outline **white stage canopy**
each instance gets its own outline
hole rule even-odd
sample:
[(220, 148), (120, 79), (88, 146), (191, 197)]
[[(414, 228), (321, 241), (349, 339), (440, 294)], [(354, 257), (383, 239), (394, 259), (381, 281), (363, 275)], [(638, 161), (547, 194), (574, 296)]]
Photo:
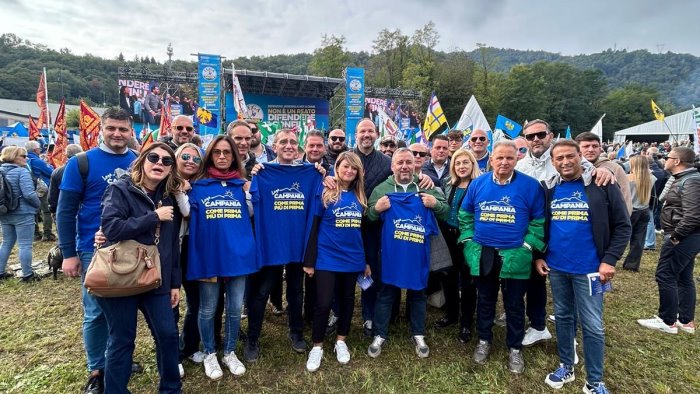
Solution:
[[(669, 116), (664, 117), (666, 125), (661, 121), (656, 120), (618, 131), (614, 133), (614, 142), (623, 142), (629, 138), (641, 136), (663, 135), (668, 136), (668, 140), (673, 140), (684, 141), (689, 139), (689, 136), (695, 134), (696, 130), (695, 122), (693, 118), (693, 109)], [(637, 140), (644, 138), (633, 138)]]

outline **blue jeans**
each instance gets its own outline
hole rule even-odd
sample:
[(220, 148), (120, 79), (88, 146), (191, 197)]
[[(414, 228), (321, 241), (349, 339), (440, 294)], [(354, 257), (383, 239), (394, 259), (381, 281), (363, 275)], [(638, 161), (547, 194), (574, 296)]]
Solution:
[[(389, 324), (391, 318), (393, 305), (396, 298), (400, 298), (401, 293), (401, 289), (395, 286), (387, 284), (381, 284), (376, 301), (374, 319), (373, 319), (375, 334), (387, 340)], [(407, 307), (409, 310), (410, 331), (412, 336), (425, 334), (425, 324), (427, 299), (424, 290), (407, 290)]]
[(654, 218), (652, 209), (650, 211), (650, 218), (647, 227), (644, 245), (644, 249), (655, 249), (656, 245), (656, 238)]
[(33, 274), (32, 267), (32, 246), (35, 222), (33, 214), (22, 214), (14, 215), (10, 214), (2, 218), (2, 233), (3, 239), (0, 248), (0, 273), (5, 273), (7, 263), (13, 247), (15, 243), (18, 243), (19, 253), (19, 258), (23, 277), (27, 277)]
[(225, 325), (224, 354), (227, 354), (235, 351), (240, 328), (241, 310), (246, 286), (246, 276), (239, 276), (219, 280), (224, 282), (199, 282), (199, 289), (200, 302), (199, 311), (199, 329), (205, 353), (210, 354), (216, 352), (216, 345), (214, 333), (214, 318), (216, 314), (219, 296), (220, 286), (225, 285), (226, 320)]
[(109, 342), (107, 348), (105, 368), (105, 393), (129, 393), (127, 388), (132, 370), (132, 360), (135, 344), (137, 325), (137, 311), (141, 310), (151, 331), (155, 343), (158, 371), (160, 376), (159, 393), (181, 393), (181, 384), (178, 366), (179, 360), (178, 332), (173, 317), (169, 293), (157, 294), (151, 291), (143, 294), (126, 297), (102, 298), (98, 297), (97, 301), (102, 308), (109, 327)]
[[(553, 300), (557, 338), (557, 345), (561, 363), (568, 366), (574, 366), (574, 343), (576, 321), (581, 322), (583, 337), (583, 347), (587, 377), (589, 383), (603, 382), (604, 348), (603, 305), (603, 294), (590, 296), (587, 274), (571, 274), (551, 269), (549, 276)], [(578, 312), (578, 319), (575, 318)]]
[[(104, 370), (105, 366), (105, 355), (108, 339), (108, 326), (103, 312), (95, 297), (89, 294), (84, 286), (82, 288), (82, 302), (84, 311), (83, 322), (83, 337), (87, 358), (88, 371)], [(85, 274), (93, 256), (93, 251), (85, 252), (79, 250), (78, 255), (81, 262), (82, 281), (84, 281)]]

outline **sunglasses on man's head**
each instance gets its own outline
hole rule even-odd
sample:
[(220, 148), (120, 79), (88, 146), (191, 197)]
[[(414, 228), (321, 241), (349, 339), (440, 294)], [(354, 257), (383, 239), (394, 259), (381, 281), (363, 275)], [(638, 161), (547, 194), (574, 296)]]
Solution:
[(181, 155), (180, 158), (185, 161), (191, 161), (195, 163), (196, 164), (200, 164), (202, 160), (199, 156), (192, 155), (187, 153), (185, 153)]
[(346, 138), (347, 137), (341, 136), (330, 136), (329, 139), (334, 142), (344, 142)]
[(539, 140), (543, 140), (547, 135), (548, 134), (547, 131), (542, 131), (536, 133), (526, 134), (525, 137), (528, 141), (534, 141), (536, 136)]
[(168, 156), (160, 156), (156, 153), (152, 152), (146, 156), (146, 159), (150, 162), (154, 164), (158, 163), (159, 161), (161, 162), (163, 166), (169, 167), (173, 165), (173, 161), (172, 157)]
[(486, 141), (486, 137), (482, 136), (477, 136), (479, 137), (474, 137), (470, 138), (470, 141), (473, 142), (479, 141), (484, 142)]
[(179, 131), (186, 130), (189, 132), (193, 131), (195, 129), (191, 126), (187, 126), (177, 125), (179, 126), (175, 126), (175, 129)]

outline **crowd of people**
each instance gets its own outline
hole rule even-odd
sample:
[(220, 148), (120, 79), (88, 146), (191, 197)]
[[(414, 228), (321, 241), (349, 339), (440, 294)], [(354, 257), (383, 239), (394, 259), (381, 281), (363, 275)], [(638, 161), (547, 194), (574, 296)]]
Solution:
[[(526, 370), (524, 347), (553, 338), (546, 325), (548, 299), (552, 298), (560, 365), (542, 376), (546, 384), (556, 389), (574, 380), (574, 365), (578, 363), (576, 331), (582, 329), (587, 393), (605, 393), (603, 303), (605, 285), (614, 278), (618, 261), (630, 247), (621, 269), (638, 272), (644, 249), (655, 249), (657, 232), (664, 234), (656, 276), (659, 289), (658, 317), (638, 320), (641, 326), (671, 334), (694, 333), (695, 285), (692, 277), (695, 257), (700, 250), (700, 180), (693, 150), (685, 146), (644, 145), (625, 163), (607, 156), (608, 147), (594, 133), (580, 133), (575, 140), (554, 140), (549, 124), (540, 118), (526, 123), (520, 138), (491, 143), (485, 130), (474, 130), (465, 143), (461, 131), (435, 136), (429, 146), (418, 143), (406, 146), (392, 137), (381, 138), (370, 118), (357, 123), (355, 148), (350, 149), (343, 129), (309, 132), (302, 147), (294, 130), (280, 129), (270, 145), (263, 144), (255, 121), (235, 120), (204, 149), (192, 143), (196, 135), (190, 116), (175, 116), (169, 136), (137, 152), (128, 147), (133, 135), (131, 112), (109, 107), (102, 116), (101, 145), (84, 153), (69, 145), (67, 164), (47, 175), (31, 161), (35, 146), (3, 148), (0, 169), (20, 204), (1, 218), (3, 238), (0, 255), (2, 273), (13, 245), (17, 241), (24, 280), (31, 281), (31, 244), (36, 215), (43, 205), (33, 178), (47, 177), (49, 213), (54, 211), (65, 276), (84, 278), (96, 245), (104, 246), (127, 240), (158, 245), (163, 285), (154, 290), (129, 297), (100, 298), (83, 289), (83, 338), (89, 374), (84, 393), (126, 393), (130, 375), (141, 367), (133, 361), (138, 310), (142, 311), (155, 341), (161, 393), (182, 392), (183, 362), (202, 363), (205, 376), (215, 381), (225, 377), (221, 364), (237, 377), (266, 355), (261, 335), (268, 302), (276, 315), (286, 312), (281, 298), (285, 292), (289, 345), (295, 353), (308, 353), (306, 368), (312, 373), (321, 367), (327, 333), (335, 332), (333, 348), (338, 363), (348, 364), (352, 355), (346, 342), (352, 326), (356, 289), (360, 286), (361, 328), (368, 338), (367, 356), (379, 358), (405, 291), (412, 351), (420, 358), (430, 357), (426, 317), (428, 288), (444, 291), (444, 315), (433, 324), (438, 330), (456, 326), (456, 340), (465, 344), (477, 338), (472, 360), (481, 365), (495, 352), (493, 324), (506, 326), (507, 368), (516, 375)], [(186, 307), (182, 325), (178, 308), (183, 288)], [(311, 325), (311, 347), (304, 338), (305, 321)], [(505, 315), (495, 315), (500, 292)], [(600, 291), (589, 290), (596, 280)], [(246, 314), (247, 331), (240, 326)]]

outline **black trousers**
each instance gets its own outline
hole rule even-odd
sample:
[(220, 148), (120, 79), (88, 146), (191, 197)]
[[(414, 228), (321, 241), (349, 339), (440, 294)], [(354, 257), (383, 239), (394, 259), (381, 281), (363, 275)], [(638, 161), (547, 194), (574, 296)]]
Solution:
[(250, 343), (256, 343), (260, 337), (267, 301), (275, 281), (276, 276), (282, 269), (286, 268), (286, 277), (287, 285), (286, 290), (288, 321), (290, 335), (296, 338), (301, 338), (303, 334), (302, 308), (303, 304), (303, 289), (304, 275), (303, 268), (301, 263), (290, 263), (285, 266), (265, 266), (258, 272), (249, 276), (250, 284), (248, 298), (248, 336)]
[(271, 290), (269, 299), (271, 304), (277, 308), (281, 310), (283, 309), (282, 299), (283, 285), (283, 277), (284, 275), (283, 270), (279, 270), (275, 275), (275, 280), (273, 286)]
[(453, 265), (443, 272), (435, 273), (441, 282), (445, 298), (445, 317), (451, 320), (459, 320), (461, 328), (471, 328), (473, 324), (476, 307), (476, 288), (468, 266), (466, 264), (463, 253), (463, 244), (456, 243), (459, 236), (459, 230), (452, 228), (444, 228), (443, 234), (449, 249)]
[(656, 272), (656, 279), (659, 289), (659, 307), (658, 316), (667, 324), (672, 325), (678, 319), (681, 323), (686, 324), (694, 320), (696, 301), (696, 289), (693, 277), (695, 258), (700, 251), (700, 232), (696, 232), (682, 239), (677, 245), (673, 245), (669, 236), (665, 237), (663, 245), (661, 249)]
[(331, 307), (334, 299), (337, 300), (338, 307), (337, 312), (338, 321), (337, 330), (337, 336), (347, 336), (349, 333), (354, 306), (355, 296), (355, 283), (359, 272), (337, 272), (321, 270), (316, 270), (314, 275), (315, 283), (315, 302), (313, 315), (312, 338), (313, 343), (320, 343), (324, 340), (326, 329)]
[(632, 233), (630, 239), (630, 246), (628, 254), (623, 263), (623, 268), (629, 270), (638, 271), (639, 269), (643, 252), (647, 226), (651, 215), (649, 209), (641, 209), (639, 210), (633, 210), (630, 220), (632, 227)]

